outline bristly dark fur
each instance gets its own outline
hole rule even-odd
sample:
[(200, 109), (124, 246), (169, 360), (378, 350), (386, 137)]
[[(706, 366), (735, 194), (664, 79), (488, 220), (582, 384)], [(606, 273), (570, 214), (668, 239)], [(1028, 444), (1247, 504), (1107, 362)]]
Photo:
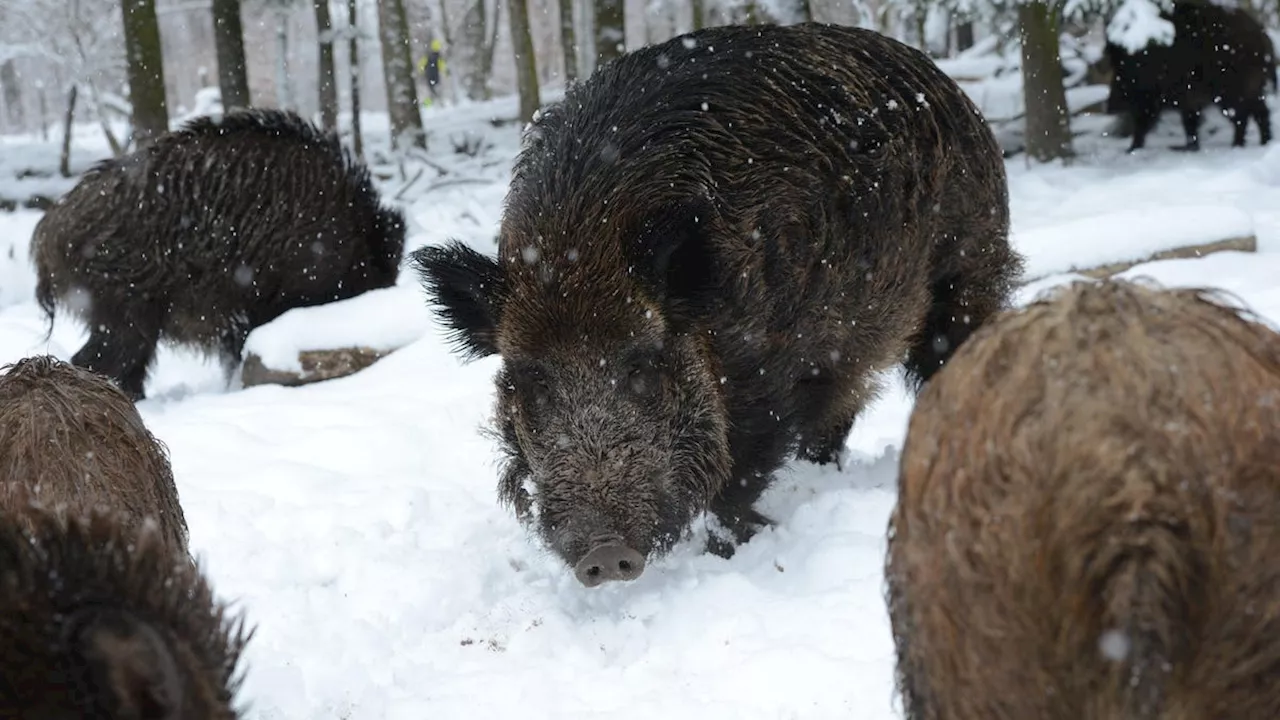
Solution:
[(1199, 0), (1177, 0), (1171, 13), (1162, 11), (1161, 17), (1174, 25), (1175, 35), (1171, 45), (1152, 44), (1133, 55), (1121, 46), (1108, 42), (1105, 50), (1113, 71), (1107, 110), (1113, 113), (1127, 112), (1135, 122), (1130, 151), (1143, 148), (1147, 134), (1157, 126), (1163, 108), (1180, 110), (1187, 143), (1179, 149), (1199, 150), (1199, 130), (1202, 112), (1215, 102), (1230, 118), (1234, 126), (1232, 146), (1244, 147), (1250, 117), (1258, 124), (1260, 144), (1265, 145), (1272, 139), (1271, 118), (1265, 95), (1268, 82), (1276, 89), (1276, 63), (1273, 43), (1264, 27), (1244, 8), (1230, 8)]
[(889, 612), (897, 651), (897, 680), (907, 720), (1022, 718), (1045, 720), (1163, 720), (1171, 718), (1234, 720), (1280, 717), (1280, 526), (1280, 335), (1221, 293), (1200, 289), (1164, 289), (1152, 282), (1075, 282), (1021, 310), (1004, 313), (974, 334), (921, 393), (912, 414), (901, 458), (897, 504), (891, 519), (885, 569)]
[(530, 127), (507, 195), (497, 259), (454, 245), (417, 251), (414, 261), (439, 315), (466, 357), (501, 354), (495, 420), (508, 462), (500, 480), (500, 498), (535, 523), (544, 540), (572, 566), (603, 536), (642, 554), (661, 553), (685, 533), (698, 513), (710, 509), (741, 543), (768, 522), (752, 506), (790, 454), (820, 462), (835, 462), (857, 415), (876, 392), (878, 373), (902, 362), (914, 387), (923, 384), (976, 327), (1007, 303), (1022, 262), (1008, 244), (1008, 197), (1002, 154), (974, 103), (926, 55), (878, 34), (845, 26), (717, 26), (629, 53), (573, 87)]
[(188, 556), (188, 529), (165, 446), (148, 430), (132, 401), (106, 378), (46, 355), (28, 357), (0, 369), (0, 482), (13, 481), (24, 484), (45, 503), (83, 509), (96, 506), (112, 507), (123, 513), (125, 526), (135, 530), (149, 519), (159, 524), (162, 536), (177, 557)]
[[(231, 619), (196, 566), (175, 560), (158, 534), (149, 529), (134, 534), (110, 511), (95, 510), (85, 514), (53, 512), (24, 498), (21, 486), (0, 486), (0, 496), (6, 496), (5, 509), (0, 512), (0, 716), (16, 720), (127, 717), (117, 710), (133, 698), (113, 696), (112, 683), (101, 681), (144, 664), (142, 678), (155, 683), (155, 676), (135, 654), (113, 654), (112, 646), (96, 646), (83, 632), (101, 621), (120, 619), (158, 639), (174, 666), (166, 674), (177, 683), (162, 700), (178, 704), (165, 716), (187, 720), (233, 720), (240, 713), (232, 706), (242, 679), (236, 666), (254, 631), (245, 632), (244, 617)], [(146, 687), (126, 686), (126, 693), (142, 693)]]
[(222, 357), (228, 375), (235, 370), (247, 333), (290, 309), (348, 298), (395, 283), (403, 253), (405, 219), (398, 209), (382, 205), (368, 168), (343, 147), (335, 133), (323, 131), (293, 113), (268, 108), (229, 112), (220, 119), (197, 118), (133, 154), (99, 163), (39, 221), (32, 239), (31, 256), (38, 272), (37, 299), (51, 325), (56, 307), (63, 304), (88, 323), (92, 335), (72, 361), (113, 378), (133, 399), (140, 398), (157, 343), (162, 340), (191, 345)]
[(456, 352), (469, 360), (474, 360), (497, 352), (496, 339), (491, 332), (482, 331), (474, 332), (473, 328), (495, 327), (501, 302), (502, 286), (502, 275), (490, 259), (461, 242), (454, 240), (443, 246), (427, 246), (410, 255), (410, 265), (416, 272), (429, 297), (439, 298), (441, 315), (450, 332), (450, 339)]

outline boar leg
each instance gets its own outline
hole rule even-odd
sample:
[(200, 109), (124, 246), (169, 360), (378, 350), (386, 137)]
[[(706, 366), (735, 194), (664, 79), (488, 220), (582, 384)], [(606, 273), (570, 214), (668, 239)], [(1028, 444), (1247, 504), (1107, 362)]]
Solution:
[[(829, 421), (823, 426), (819, 426), (801, 433), (796, 455), (800, 459), (819, 465), (836, 464), (838, 470), (843, 470), (841, 459), (845, 444), (854, 424), (858, 412), (856, 410), (834, 422)], [(834, 393), (836, 389), (830, 388), (830, 392)]]
[(138, 313), (135, 306), (134, 313), (124, 312), (122, 323), (119, 315), (109, 321), (94, 313), (89, 340), (72, 358), (72, 364), (111, 378), (134, 402), (144, 398), (144, 385), (160, 336), (161, 320), (153, 314)]
[(942, 367), (968, 337), (1000, 310), (1013, 279), (1005, 271), (1008, 264), (997, 257), (1013, 252), (1006, 245), (992, 245), (985, 249), (977, 242), (967, 242), (960, 245), (944, 262), (951, 266), (950, 272), (934, 282), (931, 288), (931, 303), (922, 330), (915, 338), (909, 350), (905, 364), (907, 387), (917, 393)]
[(1181, 109), (1181, 116), (1186, 142), (1184, 146), (1174, 149), (1194, 152), (1200, 149), (1198, 133), (1201, 122), (1201, 113), (1199, 109), (1185, 104)]
[(1247, 115), (1253, 118), (1258, 127), (1259, 133), (1259, 145), (1267, 145), (1272, 138), (1271, 121), (1269, 109), (1264, 97), (1260, 96), (1249, 101)]
[(767, 474), (753, 474), (752, 477), (731, 479), (712, 501), (709, 508), (721, 524), (733, 537), (732, 544), (714, 536), (708, 538), (707, 551), (728, 559), (734, 554), (735, 547), (747, 542), (762, 529), (773, 525), (773, 521), (756, 510), (753, 506), (768, 485), (771, 477)]
[(241, 316), (237, 316), (229, 327), (223, 330), (219, 342), (219, 354), (225, 382), (230, 382), (242, 359), (244, 345), (251, 328), (247, 320)]
[(1143, 103), (1135, 103), (1133, 113), (1134, 124), (1132, 141), (1128, 153), (1144, 148), (1146, 136), (1154, 129), (1158, 122), (1160, 114), (1160, 106), (1145, 102)]

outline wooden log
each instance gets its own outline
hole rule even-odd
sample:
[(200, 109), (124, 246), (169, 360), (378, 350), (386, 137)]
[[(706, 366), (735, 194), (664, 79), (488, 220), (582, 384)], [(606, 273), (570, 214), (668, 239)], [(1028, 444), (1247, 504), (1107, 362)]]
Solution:
[(300, 369), (280, 369), (267, 367), (259, 356), (249, 352), (245, 358), (242, 370), (242, 382), (245, 387), (266, 384), (273, 384), (294, 387), (351, 375), (370, 366), (391, 352), (362, 347), (348, 347), (332, 349), (300, 351), (298, 358)]

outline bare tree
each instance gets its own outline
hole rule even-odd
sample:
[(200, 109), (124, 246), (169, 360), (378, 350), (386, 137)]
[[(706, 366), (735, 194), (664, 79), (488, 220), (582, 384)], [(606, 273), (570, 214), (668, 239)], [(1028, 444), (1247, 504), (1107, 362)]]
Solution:
[(351, 124), (353, 150), (357, 157), (363, 157), (363, 146), (360, 115), (360, 84), (359, 80), (361, 65), (360, 58), (358, 8), (358, 0), (347, 0), (348, 26), (348, 47), (350, 94)]
[(160, 37), (155, 8), (155, 0), (122, 0), (123, 34), (127, 59), (127, 72), (133, 116), (133, 136), (136, 147), (145, 146), (158, 136), (168, 131), (168, 118)]
[(482, 100), (491, 98), (490, 82), (499, 27), (500, 2), (495, 1), (492, 14), (488, 12), (488, 0), (470, 0), (462, 22), (462, 37), (458, 49), (459, 59), (466, 70), (463, 80), (464, 93), (472, 100)]
[(531, 121), (540, 104), (536, 62), (537, 58), (534, 49), (526, 0), (508, 0), (508, 14), (513, 50), (515, 58), (517, 83), (519, 98), (519, 119), (526, 124)]
[(413, 78), (413, 68), (407, 22), (402, 0), (378, 0), (379, 26), (384, 75), (392, 135), (392, 147), (399, 149), (413, 146), (426, 148), (426, 138), (419, 107), (416, 87)]
[(1020, 36), (1026, 122), (1024, 140), (1028, 157), (1041, 162), (1070, 158), (1073, 153), (1068, 110), (1062, 77), (1059, 41), (1058, 12), (1043, 0), (1034, 0), (1017, 5)]
[(251, 101), (247, 74), (240, 0), (212, 0), (211, 6), (221, 99), (224, 110), (249, 107)]
[(559, 0), (559, 7), (561, 42), (564, 61), (564, 81), (566, 85), (578, 77), (578, 51), (574, 21), (575, 0)]
[(625, 53), (626, 26), (625, 19), (625, 0), (595, 0), (595, 33), (596, 69)]
[(333, 41), (334, 35), (329, 0), (313, 0), (313, 4), (317, 28), (318, 62), (318, 88), (321, 123), (323, 127), (333, 129), (337, 128), (337, 119), (338, 105)]

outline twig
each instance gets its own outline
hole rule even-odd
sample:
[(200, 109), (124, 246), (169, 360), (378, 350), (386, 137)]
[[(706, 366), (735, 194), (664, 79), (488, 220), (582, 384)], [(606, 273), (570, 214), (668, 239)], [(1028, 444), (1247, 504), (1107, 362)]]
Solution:
[(455, 185), (470, 184), (489, 184), (491, 180), (475, 178), (455, 178), (451, 179), (439, 181), (428, 186), (423, 190), (422, 194), (424, 195), (435, 190)]
[(403, 198), (404, 193), (424, 175), (426, 169), (419, 168), (416, 174), (410, 179), (402, 185), (398, 192), (394, 195), (394, 199), (399, 200)]

